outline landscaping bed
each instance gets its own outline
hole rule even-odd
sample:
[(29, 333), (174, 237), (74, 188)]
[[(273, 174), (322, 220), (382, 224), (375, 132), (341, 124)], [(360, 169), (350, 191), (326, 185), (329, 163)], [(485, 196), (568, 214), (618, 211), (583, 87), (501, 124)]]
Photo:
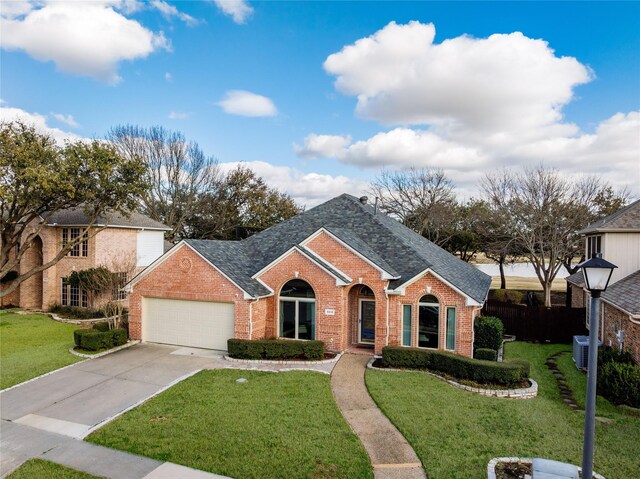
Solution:
[[(526, 401), (508, 401), (466, 393), (422, 372), (402, 372), (367, 370), (366, 379), (368, 390), (376, 403), (406, 438), (419, 456), (429, 476), (445, 479), (462, 479), (486, 477), (488, 461), (496, 457), (542, 457), (575, 464), (581, 464), (584, 427), (584, 414), (571, 409), (562, 401), (555, 378), (545, 364), (548, 357), (560, 351), (571, 351), (571, 345), (515, 343), (505, 343), (506, 359), (526, 359), (531, 365), (530, 377), (538, 383), (538, 398)], [(598, 421), (596, 427), (594, 468), (607, 479), (625, 479), (640, 476), (640, 442), (628, 439), (640, 437), (640, 418), (627, 413), (624, 408), (617, 407), (598, 396), (597, 417), (606, 417), (608, 421)], [(577, 376), (568, 371), (564, 376), (580, 402), (585, 396), (585, 381), (581, 382), (581, 373), (571, 364)], [(568, 353), (557, 360), (562, 371), (572, 357)]]
[[(212, 370), (201, 372), (183, 381), (93, 433), (86, 440), (102, 445), (239, 479), (282, 478), (300, 479), (343, 478), (373, 478), (372, 467), (363, 446), (344, 420), (334, 401), (327, 376), (301, 371), (275, 373), (237, 370)], [(248, 379), (244, 384), (235, 381), (240, 378)]]
[(0, 361), (2, 365), (0, 372), (0, 389), (4, 389), (62, 367), (81, 361), (82, 359), (69, 353), (69, 349), (73, 344), (73, 332), (78, 326), (57, 322), (44, 314), (18, 314), (14, 311), (2, 310), (0, 314)]

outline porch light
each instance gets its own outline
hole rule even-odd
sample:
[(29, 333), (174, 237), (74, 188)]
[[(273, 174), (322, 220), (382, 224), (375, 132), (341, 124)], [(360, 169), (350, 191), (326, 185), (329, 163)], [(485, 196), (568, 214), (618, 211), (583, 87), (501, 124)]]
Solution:
[(613, 271), (617, 266), (603, 259), (600, 253), (594, 253), (592, 258), (579, 265), (582, 269), (586, 287), (591, 295), (591, 303), (590, 314), (593, 319), (590, 323), (589, 334), (588, 366), (587, 389), (586, 394), (584, 440), (582, 468), (583, 478), (592, 479), (595, 424), (596, 395), (599, 316), (600, 298), (601, 292), (606, 290)]
[(605, 291), (607, 287), (614, 269), (618, 267), (617, 266), (603, 259), (600, 253), (594, 253), (591, 259), (587, 260), (579, 265), (582, 269), (586, 287), (591, 293), (598, 291), (599, 292)]

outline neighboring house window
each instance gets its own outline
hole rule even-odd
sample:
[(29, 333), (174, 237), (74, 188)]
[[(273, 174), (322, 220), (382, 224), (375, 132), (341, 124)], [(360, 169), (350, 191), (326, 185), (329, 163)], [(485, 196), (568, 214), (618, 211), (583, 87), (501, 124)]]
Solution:
[(402, 334), (402, 346), (411, 346), (412, 326), (412, 305), (408, 304), (403, 305)]
[(434, 295), (425, 295), (420, 300), (418, 304), (418, 347), (439, 348), (439, 301)]
[(62, 278), (61, 297), (61, 303), (63, 306), (80, 307), (80, 306), (84, 308), (88, 307), (88, 295), (87, 291), (83, 289), (81, 290), (78, 285), (73, 285), (69, 283), (68, 278)]
[(601, 247), (602, 237), (601, 235), (591, 236), (587, 237), (587, 259), (591, 259), (594, 253), (601, 253), (602, 251)]
[(456, 332), (456, 308), (452, 307), (446, 307), (446, 316), (447, 320), (446, 327), (446, 349), (454, 351), (456, 346), (455, 340)]
[(285, 338), (311, 340), (315, 339), (315, 294), (312, 288), (309, 284), (302, 280), (295, 279), (288, 282), (284, 285), (280, 293), (279, 336)]
[[(73, 246), (69, 253), (69, 256), (76, 257), (88, 257), (88, 239), (86, 239), (86, 233), (85, 235), (85, 239), (78, 243)], [(63, 248), (67, 246), (69, 242), (74, 241), (80, 236), (80, 228), (62, 228), (62, 246)]]
[(117, 276), (117, 280), (114, 285), (112, 292), (112, 300), (122, 300), (126, 299), (126, 292), (123, 290), (124, 286), (127, 282), (127, 272), (119, 272), (117, 273), (113, 273)]

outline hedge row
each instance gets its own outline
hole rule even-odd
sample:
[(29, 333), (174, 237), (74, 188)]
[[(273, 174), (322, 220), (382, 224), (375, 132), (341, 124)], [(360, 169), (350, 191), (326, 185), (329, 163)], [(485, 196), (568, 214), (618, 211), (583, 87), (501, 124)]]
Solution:
[(409, 348), (394, 346), (383, 347), (383, 364), (388, 367), (418, 369), (424, 369), (434, 372), (443, 373), (458, 379), (469, 380), (482, 384), (493, 384), (511, 386), (526, 380), (529, 376), (529, 363), (525, 361), (494, 362), (469, 358), (451, 353), (414, 348)]
[(497, 357), (498, 353), (495, 349), (484, 348), (480, 348), (475, 351), (475, 356), (474, 354), (475, 359), (482, 360), (493, 361), (497, 361)]
[[(84, 350), (95, 351), (102, 349), (109, 349), (127, 343), (127, 330), (123, 329), (114, 329), (108, 330), (108, 323), (98, 323), (91, 329), (79, 329), (74, 331), (74, 340), (77, 347)], [(104, 324), (107, 324), (107, 329), (105, 330)]]
[(230, 357), (240, 359), (254, 359), (252, 360), (267, 359), (281, 360), (291, 359), (320, 360), (324, 358), (324, 345), (322, 341), (282, 340), (254, 340), (228, 339), (228, 352)]
[(474, 349), (486, 348), (489, 349), (499, 350), (503, 342), (504, 326), (502, 322), (499, 318), (490, 316), (480, 316), (474, 320)]

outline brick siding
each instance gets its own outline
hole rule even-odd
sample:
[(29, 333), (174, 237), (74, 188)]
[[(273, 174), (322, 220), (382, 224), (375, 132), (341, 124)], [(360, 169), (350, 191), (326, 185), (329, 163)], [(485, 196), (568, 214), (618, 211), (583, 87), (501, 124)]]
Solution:
[(615, 348), (619, 348), (619, 343), (616, 336), (616, 331), (624, 330), (624, 338), (623, 349), (629, 351), (632, 355), (636, 363), (640, 365), (640, 321), (630, 319), (629, 315), (606, 303), (602, 302), (604, 321), (602, 334), (604, 346), (609, 346)]

